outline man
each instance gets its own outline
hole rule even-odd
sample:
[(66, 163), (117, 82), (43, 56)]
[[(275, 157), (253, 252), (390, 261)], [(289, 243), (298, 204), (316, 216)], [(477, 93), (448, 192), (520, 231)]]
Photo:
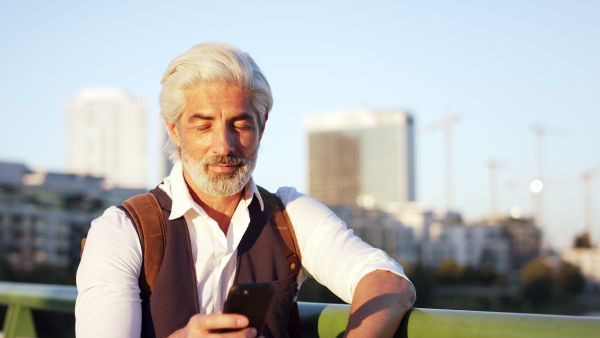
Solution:
[[(289, 268), (281, 254), (281, 246), (268, 231), (269, 227), (254, 230), (263, 209), (263, 199), (251, 176), (256, 163), (259, 146), (272, 104), (271, 92), (265, 77), (251, 58), (234, 47), (221, 44), (200, 44), (173, 60), (164, 74), (160, 99), (161, 110), (169, 133), (171, 157), (175, 164), (169, 176), (153, 191), (163, 208), (168, 226), (168, 242), (160, 272), (150, 300), (142, 302), (138, 282), (143, 258), (139, 239), (131, 220), (122, 209), (112, 207), (92, 223), (77, 277), (76, 332), (79, 337), (133, 337), (148, 336), (199, 337), (215, 333), (219, 329), (240, 329), (227, 333), (228, 337), (255, 337), (257, 329), (249, 327), (247, 317), (221, 313), (227, 292), (233, 284), (244, 280), (269, 281), (275, 284), (276, 292), (265, 330), (265, 336), (284, 336), (293, 296)], [(302, 257), (302, 268), (298, 277), (299, 283), (312, 276), (346, 301), (352, 303), (347, 335), (355, 337), (392, 336), (415, 298), (414, 289), (399, 265), (380, 250), (372, 248), (357, 237), (326, 206), (286, 186), (275, 193), (282, 201), (292, 222)]]

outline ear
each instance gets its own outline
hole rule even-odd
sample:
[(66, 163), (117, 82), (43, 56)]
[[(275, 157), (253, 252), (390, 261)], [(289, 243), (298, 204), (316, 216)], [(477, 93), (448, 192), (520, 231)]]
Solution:
[(179, 149), (181, 146), (181, 141), (180, 136), (178, 132), (176, 123), (165, 121), (167, 128), (171, 140)]
[(264, 116), (264, 119), (261, 126), (260, 125), (260, 129), (259, 142), (262, 138), (262, 134), (263, 135), (267, 120), (268, 120), (269, 112), (267, 111)]

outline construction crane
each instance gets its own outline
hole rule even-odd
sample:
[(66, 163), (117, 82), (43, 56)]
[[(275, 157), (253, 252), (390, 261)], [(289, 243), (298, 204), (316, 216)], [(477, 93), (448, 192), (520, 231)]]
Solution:
[(460, 115), (449, 115), (449, 109), (446, 109), (446, 118), (440, 121), (435, 122), (426, 126), (420, 130), (420, 133), (426, 133), (437, 130), (442, 129), (445, 135), (446, 182), (446, 208), (449, 212), (452, 207), (453, 186), (452, 183), (452, 129), (455, 124), (461, 121)]
[(488, 160), (488, 166), (490, 170), (490, 216), (494, 218), (497, 214), (497, 204), (498, 188), (497, 173), (497, 169), (507, 167), (507, 165), (502, 162), (495, 160)]
[[(591, 182), (594, 177), (600, 175), (600, 166), (599, 166), (592, 169), (586, 170), (578, 177), (565, 178), (561, 179), (546, 179), (543, 183), (544, 186), (549, 185), (572, 184), (578, 181), (583, 184), (584, 200), (583, 198), (584, 220), (584, 235), (587, 235), (590, 240), (593, 226), (592, 217), (592, 213), (593, 209), (592, 204)], [(519, 188), (527, 186), (532, 194), (532, 203), (534, 195), (539, 195), (539, 192), (535, 193), (532, 188), (531, 183), (538, 180), (508, 180), (506, 183), (506, 187), (510, 189), (515, 188)]]
[(535, 134), (536, 142), (536, 172), (537, 178), (543, 182), (544, 178), (545, 178), (543, 157), (544, 153), (543, 146), (544, 136), (547, 134), (558, 136), (564, 136), (564, 133), (555, 128), (551, 128), (539, 124), (535, 124), (530, 127), (530, 131)]
[(535, 186), (529, 186), (533, 193), (532, 198), (532, 206), (538, 226), (543, 229), (545, 224), (544, 202), (542, 192), (543, 185), (546, 183), (544, 168), (544, 151), (543, 144), (545, 134), (562, 135), (562, 133), (553, 128), (549, 128), (539, 124), (535, 124), (530, 127), (530, 131), (534, 133), (536, 138), (536, 179), (530, 183), (534, 184), (539, 187), (539, 191), (534, 191)]
[(584, 171), (581, 176), (582, 181), (584, 190), (584, 208), (585, 212), (584, 216), (585, 230), (591, 240), (592, 222), (592, 211), (593, 209), (591, 205), (591, 181), (595, 175), (600, 175), (600, 166), (597, 167), (589, 170)]
[[(535, 179), (515, 180), (506, 180), (506, 188), (510, 189), (521, 188), (525, 188), (531, 193), (532, 199), (531, 203), (532, 213), (533, 218), (539, 218), (539, 210), (536, 210), (535, 200), (534, 195), (539, 195), (545, 186), (557, 182), (554, 180), (544, 180), (544, 182), (538, 179), (534, 178)], [(540, 225), (536, 219), (536, 224)]]

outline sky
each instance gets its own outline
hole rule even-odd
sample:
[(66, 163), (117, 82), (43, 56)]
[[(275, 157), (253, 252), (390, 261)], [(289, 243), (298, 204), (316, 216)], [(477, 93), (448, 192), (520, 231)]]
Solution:
[[(261, 67), (273, 90), (274, 104), (261, 145), (255, 180), (271, 191), (280, 186), (295, 186), (301, 191), (307, 191), (306, 137), (302, 117), (325, 111), (368, 107), (375, 111), (395, 108), (405, 110), (414, 116), (417, 130), (416, 145), (417, 201), (426, 208), (441, 209), (447, 207), (446, 191), (445, 140), (443, 130), (426, 128), (456, 114), (461, 120), (452, 127), (452, 209), (461, 212), (467, 222), (475, 221), (491, 213), (491, 160), (497, 161), (497, 211), (507, 215), (514, 206), (522, 209), (525, 216), (532, 215), (532, 196), (525, 183), (537, 177), (537, 155), (541, 154), (545, 184), (541, 214), (549, 245), (559, 250), (569, 248), (575, 236), (584, 230), (584, 190), (581, 176), (584, 171), (600, 167), (600, 93), (600, 2), (576, 0), (432, 1), (162, 1), (106, 1), (90, 3), (79, 1), (5, 1), (0, 4), (0, 111), (4, 125), (0, 133), (0, 161), (20, 162), (35, 170), (63, 171), (65, 161), (64, 104), (84, 87), (118, 87), (148, 102), (148, 146), (151, 151), (149, 187), (158, 183), (159, 121), (158, 96), (162, 74), (170, 60), (199, 42), (228, 42), (249, 53)], [(600, 240), (600, 172), (590, 181), (593, 242)], [(543, 129), (542, 150), (538, 152), (533, 126)]]

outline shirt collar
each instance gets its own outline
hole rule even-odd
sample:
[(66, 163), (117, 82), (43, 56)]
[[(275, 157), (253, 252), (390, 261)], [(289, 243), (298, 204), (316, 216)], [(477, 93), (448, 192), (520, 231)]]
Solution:
[(255, 196), (259, 202), (261, 209), (261, 211), (264, 211), (264, 203), (253, 178), (252, 176), (246, 186), (246, 193), (244, 198), (247, 200), (248, 206), (252, 200), (252, 197)]
[[(181, 162), (177, 162), (174, 166), (169, 176), (165, 180), (165, 184), (167, 181), (170, 183), (172, 203), (171, 213), (169, 219), (172, 220), (183, 216), (188, 211), (191, 209), (195, 209), (198, 213), (205, 213), (203, 209), (193, 200), (183, 175), (183, 167)], [(244, 195), (241, 202), (244, 201), (248, 207), (255, 196), (258, 199), (261, 209), (264, 210), (264, 204), (253, 178), (251, 177), (244, 190)]]

